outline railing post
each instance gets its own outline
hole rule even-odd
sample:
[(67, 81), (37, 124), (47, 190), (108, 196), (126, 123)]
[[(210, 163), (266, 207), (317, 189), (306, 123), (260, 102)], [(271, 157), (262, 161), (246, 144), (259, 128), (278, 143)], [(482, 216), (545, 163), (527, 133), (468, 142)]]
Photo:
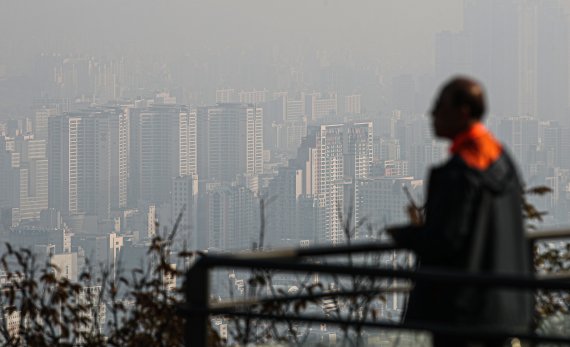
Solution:
[(185, 290), (186, 300), (189, 310), (187, 317), (185, 331), (185, 345), (188, 347), (203, 347), (207, 346), (208, 332), (208, 303), (209, 287), (208, 268), (204, 262), (204, 258), (201, 258), (194, 263), (187, 273), (186, 277)]

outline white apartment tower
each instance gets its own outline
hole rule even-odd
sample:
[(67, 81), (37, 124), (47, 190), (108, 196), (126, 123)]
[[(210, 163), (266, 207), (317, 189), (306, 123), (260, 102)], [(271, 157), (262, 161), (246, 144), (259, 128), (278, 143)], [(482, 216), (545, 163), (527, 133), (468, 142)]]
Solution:
[(319, 234), (319, 239), (329, 241), (335, 245), (344, 241), (343, 228), (341, 214), (344, 208), (344, 124), (336, 124), (334, 125), (322, 125), (317, 127), (313, 136), (315, 136), (315, 151), (313, 152), (316, 157), (313, 163), (316, 174), (313, 179), (315, 183), (313, 189), (321, 210), (321, 220)]
[(49, 118), (49, 144), (48, 148), (49, 170), (49, 207), (60, 210), (65, 216), (88, 215), (94, 215), (101, 219), (108, 219), (111, 209), (125, 207), (127, 199), (128, 159), (128, 116), (119, 108), (92, 108), (84, 111), (66, 114)]
[(269, 226), (278, 232), (281, 240), (299, 236), (292, 232), (292, 228), (314, 229), (315, 235), (303, 235), (304, 239), (319, 242), (341, 243), (345, 241), (344, 222), (348, 208), (352, 208), (356, 199), (355, 180), (369, 176), (373, 157), (373, 135), (371, 122), (360, 122), (362, 123), (330, 124), (309, 127), (307, 136), (299, 148), (296, 159), (290, 162), (289, 168), (280, 170), (278, 177), (270, 184), (269, 190), (272, 194), (284, 196), (276, 198), (276, 204), (291, 221), (287, 221), (279, 216), (280, 211), (269, 210), (268, 215), (273, 217), (277, 223), (270, 222)]
[(361, 122), (359, 123), (350, 123), (345, 125), (344, 148), (345, 155), (344, 160), (345, 194), (344, 219), (351, 217), (351, 226), (355, 226), (360, 212), (356, 205), (356, 201), (359, 187), (355, 182), (359, 179), (369, 177), (373, 159), (373, 127), (372, 122)]
[(373, 127), (372, 122), (360, 122), (360, 123), (345, 124), (345, 176), (355, 179), (361, 178), (369, 176), (371, 166), (373, 159)]
[(129, 165), (129, 124), (128, 115), (122, 113), (119, 115), (109, 117), (109, 126), (111, 147), (110, 154), (110, 203), (112, 211), (127, 207), (128, 189)]
[(195, 110), (184, 106), (174, 105), (156, 105), (148, 108), (134, 109), (129, 110), (131, 132), (130, 133), (130, 167), (132, 179), (130, 183), (129, 198), (132, 205), (143, 203), (160, 203), (170, 201), (171, 197), (172, 179), (179, 176), (189, 176), (197, 174), (197, 133), (196, 114)]

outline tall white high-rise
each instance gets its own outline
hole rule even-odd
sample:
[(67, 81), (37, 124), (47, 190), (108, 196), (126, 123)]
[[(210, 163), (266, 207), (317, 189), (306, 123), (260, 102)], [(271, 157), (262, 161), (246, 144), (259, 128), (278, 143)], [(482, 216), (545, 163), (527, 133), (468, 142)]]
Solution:
[(267, 191), (272, 201), (267, 210), (268, 237), (273, 243), (296, 245), (299, 241), (341, 243), (345, 241), (344, 224), (349, 210), (352, 214), (351, 222), (354, 222), (354, 209), (356, 190), (355, 181), (369, 176), (373, 158), (373, 131), (371, 122), (355, 123), (327, 124), (310, 127), (307, 135), (298, 150), (296, 159), (290, 161), (288, 167), (280, 169), (278, 174), (270, 183)]
[(103, 219), (109, 218), (111, 209), (124, 207), (127, 201), (128, 153), (127, 145), (128, 127), (128, 116), (119, 108), (95, 108), (49, 118), (49, 144), (48, 148), (49, 170), (49, 206), (58, 209), (66, 216), (83, 215), (93, 215)]
[(318, 235), (319, 241), (328, 241), (334, 244), (340, 243), (344, 240), (342, 214), (344, 210), (344, 162), (345, 128), (344, 124), (335, 124), (331, 125), (322, 125), (310, 128), (308, 137), (310, 141), (305, 142), (309, 146), (303, 149), (308, 152), (308, 167), (311, 178), (309, 179), (311, 188), (308, 193), (317, 199), (321, 213), (319, 220)]
[(197, 173), (197, 139), (196, 114), (195, 110), (184, 106), (174, 105), (156, 105), (148, 108), (134, 109), (129, 110), (131, 132), (130, 133), (130, 166), (132, 180), (130, 184), (130, 198), (131, 204), (135, 205), (140, 202), (147, 203), (160, 203), (170, 201), (172, 184), (172, 179), (179, 176), (189, 176)]
[(355, 226), (360, 212), (356, 205), (356, 201), (358, 193), (359, 187), (356, 183), (358, 179), (369, 177), (373, 160), (373, 126), (372, 122), (363, 122), (359, 123), (345, 124), (344, 147), (344, 175), (345, 179), (344, 190), (345, 198), (344, 196), (345, 205), (343, 210), (344, 214), (343, 219), (346, 221), (350, 217), (350, 225)]
[(323, 214), (321, 223), (320, 238), (331, 242), (334, 244), (342, 242), (344, 239), (341, 213), (344, 211), (344, 127), (342, 123), (335, 125), (322, 125), (317, 128), (315, 134), (316, 161), (314, 162), (316, 171), (316, 180), (314, 188), (316, 196)]
[(129, 157), (129, 121), (127, 113), (109, 117), (109, 124), (111, 148), (110, 155), (110, 168), (111, 209), (116, 210), (127, 207), (128, 198)]
[(345, 176), (355, 179), (361, 178), (369, 176), (371, 166), (373, 159), (373, 126), (372, 122), (362, 122), (358, 123), (345, 124), (344, 148), (345, 146)]

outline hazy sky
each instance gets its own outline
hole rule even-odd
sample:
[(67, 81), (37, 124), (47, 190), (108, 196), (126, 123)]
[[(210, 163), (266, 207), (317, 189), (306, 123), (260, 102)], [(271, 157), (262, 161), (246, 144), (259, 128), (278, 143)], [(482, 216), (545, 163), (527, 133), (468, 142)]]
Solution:
[(216, 50), (220, 47), (234, 49), (242, 45), (267, 49), (277, 46), (284, 50), (315, 48), (334, 51), (350, 49), (356, 58), (379, 61), (388, 69), (419, 72), (433, 65), (433, 41), (435, 33), (444, 30), (457, 30), (461, 28), (461, 1), (455, 0), (359, 0), (355, 1), (341, 0), (152, 0), (0, 0), (0, 64), (5, 64), (12, 70), (27, 63), (33, 55), (43, 51), (55, 51), (98, 55), (102, 53), (171, 56), (183, 53), (198, 54), (208, 49)]

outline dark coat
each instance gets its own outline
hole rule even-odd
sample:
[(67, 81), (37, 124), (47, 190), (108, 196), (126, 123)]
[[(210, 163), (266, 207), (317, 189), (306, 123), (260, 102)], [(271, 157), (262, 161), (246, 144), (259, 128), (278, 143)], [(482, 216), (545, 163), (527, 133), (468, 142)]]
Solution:
[[(524, 234), (522, 211), (522, 189), (514, 164), (507, 154), (503, 153), (500, 158), (484, 171), (473, 169), (467, 166), (460, 156), (455, 155), (443, 166), (432, 169), (429, 182), (425, 225), (421, 227), (407, 227), (393, 233), (396, 242), (413, 250), (418, 256), (420, 269), (434, 268), (475, 273), (513, 274), (531, 276), (532, 268), (529, 249)], [(532, 293), (502, 289), (487, 290), (462, 287), (440, 286), (419, 282), (410, 294), (405, 321), (419, 321), (442, 322), (448, 324), (462, 324), (521, 330), (528, 329), (532, 316), (533, 304)]]

